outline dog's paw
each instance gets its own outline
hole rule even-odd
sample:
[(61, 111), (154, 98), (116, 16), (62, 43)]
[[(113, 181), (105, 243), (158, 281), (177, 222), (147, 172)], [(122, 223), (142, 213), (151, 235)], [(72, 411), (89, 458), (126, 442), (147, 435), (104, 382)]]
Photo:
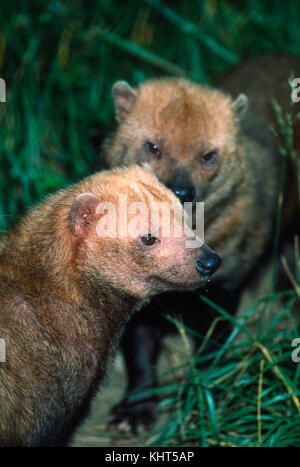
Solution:
[(152, 399), (131, 401), (130, 402), (126, 397), (122, 402), (113, 408), (111, 414), (111, 419), (109, 424), (111, 429), (120, 433), (125, 434), (133, 433), (134, 434), (141, 434), (149, 430), (155, 422), (157, 415), (157, 400)]

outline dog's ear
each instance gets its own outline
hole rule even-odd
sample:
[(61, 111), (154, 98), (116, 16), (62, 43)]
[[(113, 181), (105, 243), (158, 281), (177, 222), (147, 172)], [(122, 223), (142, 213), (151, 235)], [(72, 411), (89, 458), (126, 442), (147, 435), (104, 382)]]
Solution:
[(234, 101), (232, 104), (232, 108), (235, 114), (238, 118), (240, 118), (246, 113), (248, 106), (248, 97), (244, 94), (239, 94), (239, 95)]
[(71, 210), (71, 224), (73, 233), (78, 237), (85, 238), (88, 234), (92, 226), (95, 221), (97, 207), (100, 202), (99, 198), (94, 195), (90, 193), (84, 193), (79, 195), (73, 204)]
[(132, 108), (136, 99), (137, 95), (135, 91), (127, 82), (123, 81), (118, 81), (113, 85), (112, 92), (115, 108), (116, 118), (119, 123), (124, 120)]

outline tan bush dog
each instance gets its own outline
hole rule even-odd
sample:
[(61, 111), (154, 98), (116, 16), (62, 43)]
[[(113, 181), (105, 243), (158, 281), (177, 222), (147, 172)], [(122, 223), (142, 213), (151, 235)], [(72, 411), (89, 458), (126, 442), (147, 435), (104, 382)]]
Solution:
[[(123, 328), (133, 311), (155, 294), (175, 289), (194, 289), (204, 285), (213, 269), (207, 270), (207, 262), (213, 261), (215, 269), (219, 263), (217, 255), (205, 245), (200, 248), (186, 248), (186, 235), (175, 236), (175, 226), (181, 222), (182, 207), (176, 197), (145, 169), (135, 168), (103, 172), (47, 198), (44, 202), (27, 214), (5, 240), (0, 256), (0, 337), (6, 342), (6, 362), (0, 363), (0, 446), (61, 446), (67, 443), (75, 428), (86, 415), (91, 398), (105, 376), (108, 361), (115, 347)], [(126, 195), (128, 203), (141, 201), (149, 209), (151, 201), (172, 203), (178, 208), (172, 218), (173, 222), (169, 237), (160, 236), (162, 217), (158, 217), (154, 225), (155, 235), (151, 234), (149, 218), (139, 223), (144, 235), (132, 236), (100, 236), (98, 226), (106, 211), (99, 211), (99, 203), (104, 201), (116, 206), (116, 219), (120, 218), (118, 199), (120, 193)]]
[[(105, 144), (103, 156), (108, 167), (134, 163), (147, 166), (184, 202), (205, 201), (205, 239), (221, 256), (222, 262), (208, 297), (231, 313), (235, 312), (248, 275), (257, 274), (259, 265), (263, 263), (274, 238), (275, 220), (283, 159), (278, 152), (279, 143), (270, 130), (271, 123), (276, 124), (275, 112), (270, 98), (276, 98), (285, 113), (290, 103), (291, 90), (288, 81), (293, 71), (295, 77), (300, 77), (300, 57), (273, 57), (269, 56), (253, 59), (234, 70), (223, 82), (226, 93), (182, 79), (157, 79), (146, 81), (133, 90), (126, 82), (117, 82), (112, 89), (118, 124), (116, 132)], [(164, 322), (149, 321), (153, 314), (148, 311), (146, 316), (139, 315), (124, 336), (123, 344), (129, 375), (128, 392), (136, 392), (139, 388), (151, 385), (155, 379), (154, 369), (159, 352), (159, 343), (164, 331)], [(160, 299), (166, 312), (183, 310), (186, 322), (204, 336), (216, 314), (193, 296)], [(135, 430), (151, 423), (155, 416), (155, 400), (129, 402), (127, 395), (122, 403), (113, 410), (114, 422), (122, 428), (126, 422)], [(297, 191), (295, 187), (295, 165), (289, 167), (289, 178), (283, 224), (287, 229), (297, 210)], [(295, 148), (300, 153), (300, 119), (294, 126)], [(228, 331), (224, 322), (216, 329), (215, 340), (220, 341)], [(293, 110), (295, 115), (300, 110), (298, 103)], [(214, 349), (212, 343), (206, 351)], [(160, 304), (154, 303), (155, 310)], [(248, 97), (250, 104), (247, 112)], [(236, 97), (234, 101), (229, 93)]]

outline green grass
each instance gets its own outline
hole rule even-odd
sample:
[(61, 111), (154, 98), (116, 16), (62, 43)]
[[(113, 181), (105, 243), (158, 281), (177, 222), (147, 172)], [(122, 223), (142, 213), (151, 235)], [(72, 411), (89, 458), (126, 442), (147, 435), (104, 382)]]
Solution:
[[(156, 389), (162, 400), (160, 411), (167, 415), (167, 424), (152, 433), (149, 441), (151, 445), (172, 446), (278, 446), (300, 446), (300, 366), (292, 361), (292, 352), (297, 348), (292, 346), (293, 339), (300, 337), (292, 311), (292, 305), (297, 299), (293, 290), (281, 293), (287, 301), (275, 316), (273, 307), (280, 294), (265, 297), (247, 311), (234, 318), (228, 315), (225, 310), (219, 310), (221, 317), (231, 320), (234, 326), (232, 332), (225, 344), (212, 354), (206, 355), (199, 353), (180, 366), (166, 372), (165, 376), (174, 380), (174, 384)], [(259, 311), (260, 318), (256, 327), (251, 329), (250, 318)], [(183, 338), (183, 345), (187, 342), (186, 337), (188, 331), (178, 322), (179, 331)], [(206, 370), (198, 370), (197, 363), (212, 360)]]
[[(0, 231), (4, 232), (13, 225), (23, 212), (46, 194), (67, 185), (100, 168), (99, 145), (114, 127), (111, 87), (117, 79), (125, 79), (134, 85), (147, 78), (167, 75), (185, 76), (209, 84), (244, 57), (267, 52), (299, 54), (300, 32), (300, 1), (276, 0), (272, 1), (246, 0), (242, 2), (213, 0), (160, 1), (156, 0), (125, 1), (107, 0), (97, 1), (84, 0), (26, 0), (19, 2), (13, 1), (0, 3), (0, 77), (5, 79), (7, 88), (7, 102), (0, 105)], [(233, 320), (234, 330), (227, 342), (213, 357), (213, 362), (206, 371), (199, 371), (193, 358), (180, 368), (182, 376), (171, 388), (158, 388), (163, 396), (162, 410), (168, 413), (169, 421), (151, 442), (157, 445), (236, 446), (300, 446), (299, 411), (299, 388), (300, 366), (291, 361), (292, 339), (299, 336), (291, 311), (292, 302), (298, 299), (295, 288), (289, 292), (279, 314), (275, 314), (276, 295), (264, 299), (245, 313), (245, 317), (232, 318), (223, 310), (219, 310), (220, 318)], [(261, 318), (258, 328), (251, 333), (247, 328), (248, 320), (259, 309)], [(237, 341), (240, 335), (246, 336), (244, 341)], [(299, 283), (300, 271), (296, 275)], [(181, 327), (183, 337), (186, 331)], [(197, 358), (207, 358), (200, 354)]]

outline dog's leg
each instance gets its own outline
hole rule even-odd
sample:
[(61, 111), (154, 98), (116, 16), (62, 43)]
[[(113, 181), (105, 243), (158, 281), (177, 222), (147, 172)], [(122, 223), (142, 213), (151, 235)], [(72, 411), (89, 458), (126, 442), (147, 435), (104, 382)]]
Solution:
[[(163, 331), (161, 327), (155, 323), (143, 322), (140, 315), (137, 319), (133, 319), (121, 340), (121, 348), (123, 352), (128, 378), (128, 385), (125, 397), (121, 402), (112, 409), (112, 424), (119, 432), (126, 432), (130, 431), (137, 433), (147, 430), (153, 423), (156, 417), (157, 409), (157, 397), (153, 395), (146, 395), (130, 400), (134, 395), (155, 387), (156, 383), (156, 365), (160, 353)], [(151, 313), (155, 313), (154, 309)]]

